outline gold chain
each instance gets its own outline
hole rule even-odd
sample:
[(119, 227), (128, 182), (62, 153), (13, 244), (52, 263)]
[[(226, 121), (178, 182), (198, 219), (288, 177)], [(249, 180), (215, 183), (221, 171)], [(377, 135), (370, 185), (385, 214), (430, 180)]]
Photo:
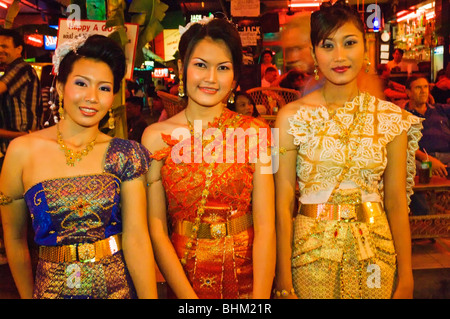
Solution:
[[(197, 238), (199, 227), (200, 229), (201, 218), (204, 213), (205, 207), (209, 193), (210, 193), (209, 189), (211, 185), (211, 180), (213, 175), (213, 171), (215, 164), (215, 160), (213, 160), (208, 167), (205, 172), (205, 187), (202, 192), (200, 202), (197, 208), (197, 215), (194, 220), (194, 224), (192, 227), (192, 232), (190, 237), (186, 244), (186, 250), (183, 257), (179, 260), (184, 266), (187, 262), (190, 247), (192, 249), (192, 241)], [(191, 136), (195, 138), (201, 138), (201, 136), (194, 135), (194, 128), (192, 124), (188, 118), (185, 110), (185, 114)], [(223, 134), (222, 130), (226, 123), (222, 121), (223, 112), (219, 117), (218, 128)], [(239, 115), (235, 115), (230, 125), (234, 126), (234, 124), (240, 117)]]
[(66, 164), (70, 166), (74, 166), (77, 161), (81, 161), (82, 157), (87, 155), (93, 148), (95, 144), (96, 138), (96, 137), (90, 142), (88, 143), (84, 149), (79, 151), (75, 151), (67, 147), (66, 143), (63, 141), (61, 133), (59, 129), (59, 125), (57, 123), (56, 127), (57, 133), (57, 143), (58, 143), (66, 158)]
[[(350, 127), (346, 128), (340, 121), (337, 117), (336, 114), (337, 109), (332, 112), (332, 118), (340, 128), (342, 131), (342, 133), (339, 137), (339, 141), (340, 140), (342, 144), (347, 145), (348, 142), (350, 137), (350, 133), (353, 132), (358, 125), (362, 124), (362, 118), (358, 115), (361, 113), (357, 112), (355, 113), (354, 118)], [(325, 96), (324, 90), (322, 90), (322, 94), (325, 101), (326, 107), (328, 111), (329, 109), (329, 104)], [(360, 93), (358, 89), (358, 96), (360, 96)]]
[[(355, 156), (361, 142), (361, 138), (362, 132), (367, 114), (369, 99), (370, 101), (370, 95), (364, 93), (363, 107), (360, 113), (359, 109), (355, 114), (353, 122), (351, 126), (347, 129), (345, 133), (341, 134), (339, 138), (344, 145), (347, 145), (346, 151), (345, 162), (341, 173), (337, 180), (336, 185), (332, 192), (329, 202), (335, 203), (333, 199), (340, 184), (343, 180), (347, 174), (350, 169), (353, 158)], [(352, 134), (359, 137), (359, 138), (351, 153), (349, 153), (350, 145), (349, 141), (351, 134), (358, 128), (359, 130), (357, 134)], [(344, 130), (343, 124), (339, 122), (339, 123), (334, 119), (336, 123), (340, 124)]]

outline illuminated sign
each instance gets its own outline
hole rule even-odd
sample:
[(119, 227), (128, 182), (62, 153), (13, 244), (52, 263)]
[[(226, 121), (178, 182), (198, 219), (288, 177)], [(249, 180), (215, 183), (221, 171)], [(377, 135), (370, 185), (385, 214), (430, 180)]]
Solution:
[(29, 35), (25, 36), (25, 43), (29, 45), (37, 47), (41, 47), (43, 44), (43, 35), (37, 34), (31, 34), (33, 35)]
[(156, 78), (164, 78), (169, 76), (169, 73), (168, 68), (155, 68), (153, 72), (153, 77)]
[(201, 14), (193, 14), (195, 15), (191, 15), (190, 20), (190, 22), (194, 23), (199, 21), (203, 19), (203, 18)]
[(45, 35), (44, 38), (44, 48), (47, 50), (54, 50), (56, 49), (57, 37), (58, 36), (53, 36)]

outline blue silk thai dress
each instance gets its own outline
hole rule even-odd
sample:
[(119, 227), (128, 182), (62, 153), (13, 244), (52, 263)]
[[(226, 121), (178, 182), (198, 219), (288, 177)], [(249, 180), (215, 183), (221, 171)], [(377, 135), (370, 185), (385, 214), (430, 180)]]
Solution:
[[(80, 243), (91, 243), (122, 233), (122, 222), (120, 202), (120, 191), (121, 183), (137, 178), (146, 173), (150, 164), (150, 153), (141, 145), (136, 142), (117, 138), (112, 138), (106, 152), (103, 172), (98, 174), (81, 175), (45, 180), (29, 188), (24, 195), (25, 200), (31, 215), (35, 242), (41, 246), (49, 246), (70, 245)], [(122, 251), (117, 252), (94, 262), (50, 262), (43, 259), (39, 259), (36, 276), (33, 298), (82, 299), (135, 298), (136, 295), (132, 281), (127, 269)]]

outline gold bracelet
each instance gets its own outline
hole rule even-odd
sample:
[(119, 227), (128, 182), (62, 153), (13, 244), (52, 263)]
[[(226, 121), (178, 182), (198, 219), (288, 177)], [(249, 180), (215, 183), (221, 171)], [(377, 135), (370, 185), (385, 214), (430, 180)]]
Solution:
[(161, 177), (157, 179), (149, 182), (147, 182), (146, 186), (149, 187), (154, 183), (159, 182), (157, 181), (161, 181)]
[(3, 194), (4, 193), (0, 191), (0, 206), (7, 205), (11, 203), (12, 203), (13, 199), (12, 198), (8, 196)]
[(278, 297), (287, 297), (289, 294), (294, 295), (295, 295), (295, 291), (293, 287), (290, 291), (288, 291), (284, 289), (281, 290), (281, 291), (274, 289), (273, 290), (274, 295), (276, 295)]

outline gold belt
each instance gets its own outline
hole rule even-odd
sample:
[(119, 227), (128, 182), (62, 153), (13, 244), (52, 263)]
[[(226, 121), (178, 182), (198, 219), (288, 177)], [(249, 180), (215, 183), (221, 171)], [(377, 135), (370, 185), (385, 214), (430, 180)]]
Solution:
[(380, 202), (365, 202), (360, 204), (301, 204), (300, 210), (300, 214), (313, 218), (321, 220), (332, 220), (355, 221), (369, 223), (373, 223), (375, 217), (383, 214), (384, 212), (383, 208)]
[[(222, 237), (235, 235), (241, 232), (246, 230), (253, 225), (253, 218), (251, 213), (247, 213), (243, 215), (232, 219), (226, 222), (220, 223), (200, 223), (199, 228), (197, 234), (197, 238), (202, 239), (217, 239)], [(189, 221), (183, 220), (176, 223), (173, 229), (174, 232), (184, 236), (190, 237), (193, 232), (194, 223)]]
[(59, 263), (64, 262), (73, 262), (77, 261), (82, 262), (92, 262), (97, 261), (107, 256), (111, 256), (122, 249), (121, 233), (93, 243), (81, 243), (69, 245), (57, 246), (39, 246), (39, 258), (51, 262)]

